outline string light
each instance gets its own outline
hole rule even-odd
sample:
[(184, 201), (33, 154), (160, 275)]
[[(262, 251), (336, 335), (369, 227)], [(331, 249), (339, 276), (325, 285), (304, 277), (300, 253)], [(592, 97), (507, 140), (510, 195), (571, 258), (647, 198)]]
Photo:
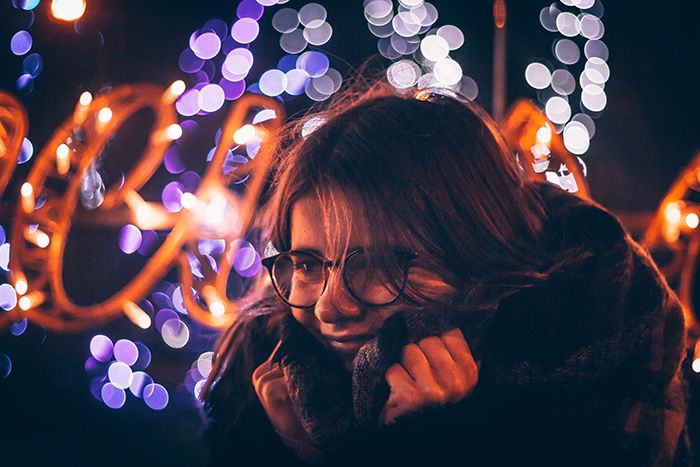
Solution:
[(57, 19), (65, 21), (74, 21), (82, 17), (86, 9), (86, 0), (53, 0), (51, 6), (51, 14)]
[(56, 154), (57, 157), (56, 162), (57, 170), (61, 175), (65, 175), (69, 171), (70, 165), (70, 158), (69, 160), (70, 149), (64, 142), (57, 147)]
[(123, 306), (124, 312), (131, 321), (142, 329), (148, 329), (151, 325), (152, 321), (149, 315), (140, 307), (132, 301), (126, 301)]

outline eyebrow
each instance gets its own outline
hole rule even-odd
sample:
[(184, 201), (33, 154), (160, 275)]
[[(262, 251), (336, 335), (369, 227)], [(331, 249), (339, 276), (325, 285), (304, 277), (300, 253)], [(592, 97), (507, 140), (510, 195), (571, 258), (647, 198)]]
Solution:
[[(302, 245), (291, 249), (292, 251), (296, 251), (307, 252), (312, 253), (327, 259), (324, 253), (319, 250), (318, 249)], [(349, 252), (363, 247), (356, 245), (352, 245), (348, 247), (347, 252)]]

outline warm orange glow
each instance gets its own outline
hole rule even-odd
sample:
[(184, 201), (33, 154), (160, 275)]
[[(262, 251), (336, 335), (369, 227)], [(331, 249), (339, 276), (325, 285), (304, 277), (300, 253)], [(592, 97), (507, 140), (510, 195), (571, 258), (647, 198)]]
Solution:
[(50, 239), (48, 235), (41, 230), (37, 228), (32, 230), (28, 227), (24, 230), (24, 236), (26, 240), (42, 248), (46, 248), (50, 243)]
[(189, 210), (190, 209), (194, 208), (194, 207), (196, 203), (196, 198), (192, 193), (186, 192), (185, 191), (181, 197), (180, 201), (183, 207), (184, 208)]
[(237, 130), (234, 134), (233, 138), (235, 143), (240, 145), (245, 144), (252, 138), (256, 135), (256, 128), (250, 124), (246, 124)]
[(166, 130), (167, 137), (172, 140), (176, 140), (180, 138), (181, 137), (183, 132), (182, 129), (179, 124), (173, 124), (169, 126), (168, 126)]
[(82, 17), (86, 9), (86, 0), (53, 0), (51, 6), (51, 13), (56, 18), (65, 21), (74, 21)]
[(87, 91), (86, 91), (81, 94), (81, 95), (79, 99), (79, 103), (83, 106), (87, 106), (91, 103), (93, 98), (91, 93)]
[(17, 293), (17, 294), (22, 295), (26, 293), (28, 289), (28, 286), (26, 281), (27, 280), (22, 277), (21, 277), (16, 280), (15, 285), (15, 289)]
[(112, 111), (109, 107), (105, 107), (101, 109), (100, 110), (98, 114), (98, 120), (103, 123), (107, 123), (108, 122), (112, 119), (112, 115), (113, 115)]
[(677, 203), (669, 203), (664, 210), (664, 215), (666, 220), (671, 223), (676, 223), (680, 222), (682, 215), (681, 211)]
[(537, 140), (539, 143), (550, 144), (552, 137), (552, 132), (550, 127), (547, 123), (546, 125), (541, 127), (537, 130), (536, 135)]
[(207, 301), (210, 313), (214, 316), (219, 317), (223, 316), (225, 313), (225, 306), (219, 297), (215, 287), (208, 285), (203, 288), (202, 293), (206, 301)]
[(495, 0), (493, 6), (493, 12), (494, 20), (496, 27), (500, 29), (504, 27), (506, 22), (506, 8), (504, 0)]
[(57, 170), (61, 175), (65, 175), (69, 171), (70, 165), (70, 161), (69, 157), (70, 153), (70, 149), (65, 143), (59, 145), (56, 151), (57, 158), (56, 163)]
[(179, 96), (183, 94), (186, 88), (184, 81), (180, 80), (176, 80), (171, 84), (163, 95), (162, 99), (165, 104), (172, 104)]
[(25, 311), (38, 306), (43, 303), (45, 296), (42, 292), (36, 291), (28, 295), (21, 297), (18, 301), (19, 308)]
[(22, 207), (25, 212), (33, 212), (35, 204), (34, 191), (33, 187), (30, 182), (26, 182), (21, 186), (20, 193), (22, 197), (21, 200)]
[(132, 301), (126, 301), (123, 306), (123, 310), (127, 316), (131, 321), (142, 329), (146, 329), (150, 327), (152, 322), (151, 318), (145, 311)]
[(690, 228), (693, 229), (697, 228), (700, 223), (700, 217), (695, 213), (690, 213), (686, 216), (685, 221), (686, 225)]

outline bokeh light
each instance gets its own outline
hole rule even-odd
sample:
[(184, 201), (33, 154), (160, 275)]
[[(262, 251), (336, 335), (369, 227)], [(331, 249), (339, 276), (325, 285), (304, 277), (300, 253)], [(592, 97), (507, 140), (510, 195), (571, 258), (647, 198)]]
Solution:
[(118, 361), (123, 363), (129, 366), (133, 365), (138, 359), (138, 349), (135, 344), (131, 341), (127, 339), (120, 339), (115, 343), (113, 348), (114, 358)]
[(13, 35), (10, 41), (10, 48), (13, 54), (20, 56), (26, 54), (31, 49), (33, 42), (31, 34), (25, 30), (21, 30)]
[(526, 67), (525, 74), (526, 80), (530, 86), (536, 89), (545, 89), (551, 84), (551, 71), (544, 64), (537, 62), (533, 62)]
[(93, 357), (97, 360), (101, 362), (107, 362), (112, 358), (113, 354), (113, 344), (110, 338), (104, 335), (96, 335), (91, 339), (90, 344), (90, 352)]
[(66, 21), (74, 21), (82, 17), (86, 9), (86, 0), (52, 0), (51, 9), (52, 14), (55, 18)]
[(133, 376), (131, 384), (129, 388), (133, 395), (140, 398), (143, 396), (143, 392), (146, 386), (153, 384), (153, 380), (151, 376), (146, 373), (141, 371), (133, 372)]
[(11, 310), (15, 308), (17, 304), (17, 294), (14, 287), (8, 283), (0, 284), (0, 308), (1, 308), (7, 311)]
[(231, 37), (241, 44), (247, 44), (254, 41), (257, 37), (259, 33), (259, 25), (253, 18), (245, 17), (236, 21), (231, 28)]
[(142, 234), (138, 227), (132, 224), (128, 224), (120, 229), (119, 240), (119, 246), (122, 252), (129, 254), (136, 252), (140, 246), (142, 241)]
[(142, 393), (145, 403), (152, 409), (157, 410), (161, 410), (165, 408), (169, 401), (169, 396), (167, 390), (161, 385), (156, 383), (152, 383), (145, 386)]
[(164, 341), (170, 347), (177, 349), (184, 347), (189, 340), (190, 336), (189, 329), (185, 323), (178, 318), (171, 318), (164, 322), (161, 329), (161, 334)]
[(106, 383), (102, 388), (100, 394), (102, 401), (109, 407), (113, 409), (117, 409), (121, 408), (125, 404), (126, 398), (126, 394), (123, 389), (118, 387), (111, 383)]
[(277, 69), (271, 69), (262, 74), (259, 80), (259, 87), (261, 92), (266, 95), (273, 97), (277, 96), (284, 92), (284, 91), (287, 86), (287, 77), (285, 73)]
[(12, 370), (12, 362), (9, 356), (1, 352), (0, 353), (0, 378), (7, 378), (10, 374)]
[(109, 366), (108, 373), (108, 377), (111, 383), (116, 387), (120, 389), (127, 389), (131, 385), (133, 378), (133, 374), (131, 368), (127, 364), (120, 362), (114, 362)]

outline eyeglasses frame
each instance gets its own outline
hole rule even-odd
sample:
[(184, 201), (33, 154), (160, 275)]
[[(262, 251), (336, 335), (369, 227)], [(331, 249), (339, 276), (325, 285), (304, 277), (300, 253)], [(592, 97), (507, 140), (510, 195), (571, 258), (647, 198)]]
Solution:
[[(343, 261), (347, 262), (351, 257), (365, 251), (364, 247), (359, 247), (350, 250), (345, 256), (343, 260), (329, 260), (314, 252), (303, 250), (290, 250), (262, 259), (261, 261), (268, 271), (271, 282), (275, 291), (282, 301), (293, 308), (306, 309), (311, 309), (317, 304), (318, 299), (309, 305), (303, 306), (294, 305), (289, 302), (278, 288), (273, 272), (273, 267), (279, 257), (289, 254), (304, 254), (318, 259), (323, 267), (324, 281), (323, 287), (319, 295), (319, 299), (326, 289), (330, 275), (328, 271), (331, 268), (337, 268)], [(405, 289), (410, 262), (418, 257), (418, 253), (412, 250), (399, 248), (394, 248), (394, 253), (404, 256), (404, 278), (401, 287), (396, 296), (391, 301), (381, 304), (375, 304), (367, 302), (358, 297), (348, 284), (344, 271), (341, 271), (341, 276), (345, 287), (348, 292), (353, 298), (364, 306), (373, 307), (381, 307), (389, 305), (398, 300), (402, 295)]]

